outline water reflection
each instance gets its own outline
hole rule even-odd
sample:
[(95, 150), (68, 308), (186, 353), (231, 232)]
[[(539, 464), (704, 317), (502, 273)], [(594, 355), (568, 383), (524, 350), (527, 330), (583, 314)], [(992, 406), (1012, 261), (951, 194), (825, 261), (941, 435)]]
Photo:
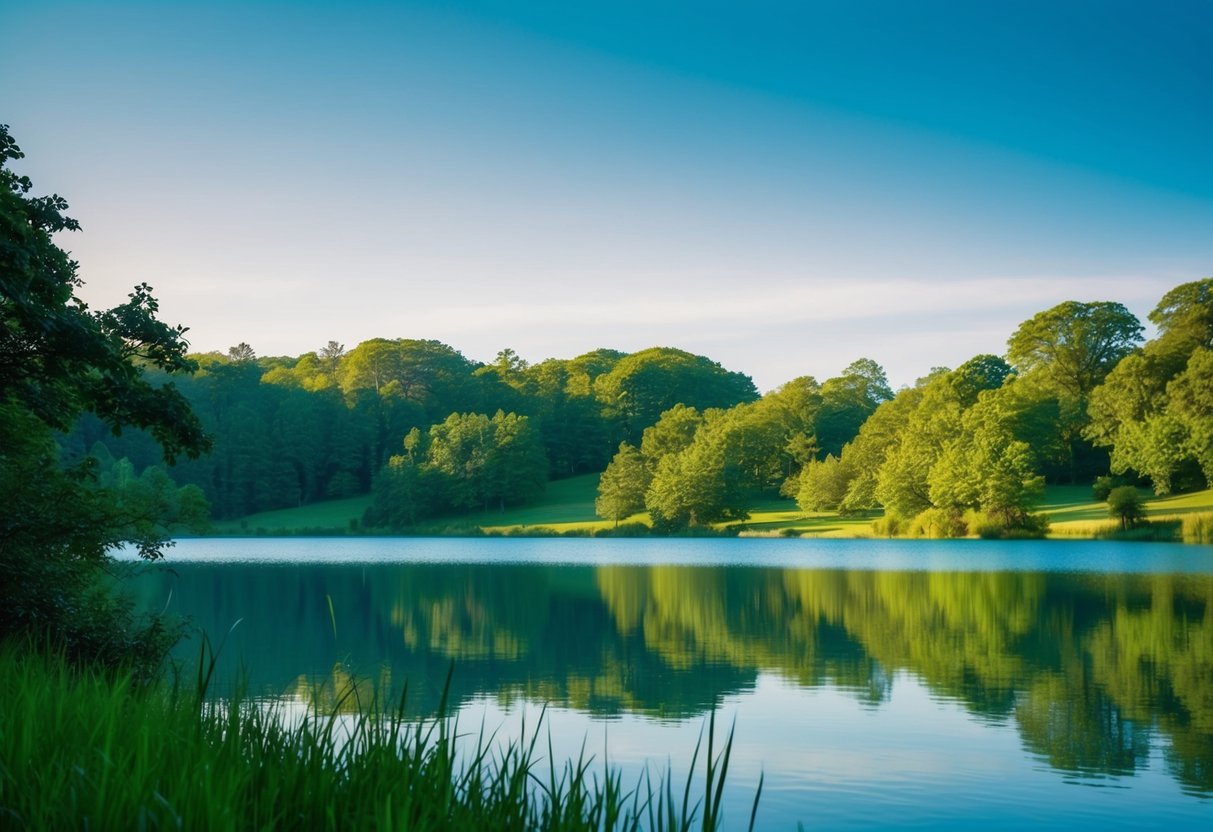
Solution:
[(146, 578), (139, 588), (149, 606), (169, 605), (215, 637), (241, 620), (224, 650), (220, 677), (232, 680), (242, 665), (253, 690), (275, 697), (287, 693), (336, 703), (356, 676), (366, 688), (394, 689), (408, 678), (410, 713), (433, 714), (450, 662), (457, 662), (450, 695), (455, 706), (478, 697), (549, 702), (607, 717), (631, 713), (671, 719), (701, 716), (725, 697), (752, 689), (760, 673), (775, 674), (803, 688), (830, 687), (876, 709), (888, 701), (896, 674), (911, 673), (936, 697), (961, 704), (972, 716), (1015, 727), (1025, 748), (1055, 769), (1079, 775), (1131, 775), (1145, 766), (1153, 746), (1161, 747), (1170, 774), (1190, 793), (1213, 795), (1213, 577), (1205, 575), (925, 572), (680, 566), (402, 565), (255, 565), (226, 563), (185, 565)]

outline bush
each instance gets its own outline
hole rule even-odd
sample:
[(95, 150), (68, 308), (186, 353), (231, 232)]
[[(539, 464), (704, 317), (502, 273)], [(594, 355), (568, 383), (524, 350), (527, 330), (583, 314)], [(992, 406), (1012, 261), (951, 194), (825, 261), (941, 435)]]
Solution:
[(963, 537), (969, 535), (969, 530), (960, 511), (955, 509), (933, 508), (922, 512), (911, 520), (906, 531), (907, 535), (914, 538), (941, 539), (946, 539)]
[(875, 536), (891, 538), (901, 534), (905, 526), (904, 521), (892, 514), (875, 519), (872, 523), (872, 531)]
[(1049, 520), (1043, 515), (1023, 514), (1009, 521), (1006, 518), (974, 511), (966, 512), (965, 519), (970, 533), (984, 539), (1042, 539), (1049, 531)]
[(635, 537), (646, 537), (652, 534), (650, 527), (643, 523), (638, 522), (621, 523), (616, 527), (599, 529), (594, 532), (594, 536), (607, 538), (612, 537), (632, 538)]

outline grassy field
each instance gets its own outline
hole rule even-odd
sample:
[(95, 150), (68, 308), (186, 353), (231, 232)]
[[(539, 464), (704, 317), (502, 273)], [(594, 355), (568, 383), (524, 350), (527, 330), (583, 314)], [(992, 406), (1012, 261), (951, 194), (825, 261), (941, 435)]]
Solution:
[[(1046, 489), (1045, 503), (1038, 510), (1050, 516), (1050, 537), (1088, 537), (1111, 532), (1118, 528), (1118, 522), (1109, 517), (1107, 503), (1094, 501), (1090, 486), (1051, 486)], [(1148, 490), (1142, 488), (1141, 493), (1146, 502), (1146, 518), (1153, 522), (1180, 521), (1185, 515), (1213, 511), (1213, 489), (1167, 497), (1156, 497)]]
[[(442, 535), (479, 529), (491, 533), (525, 534), (529, 532), (582, 533), (611, 528), (613, 523), (598, 518), (593, 511), (598, 479), (597, 473), (550, 482), (543, 496), (532, 505), (436, 518), (421, 525), (413, 533)], [(341, 533), (355, 529), (370, 501), (369, 495), (252, 515), (238, 520), (215, 522), (215, 532), (222, 534), (272, 534)], [(739, 525), (741, 534), (755, 536), (794, 535), (831, 538), (870, 537), (873, 516), (840, 517), (835, 513), (806, 513), (799, 510), (793, 501), (775, 498), (753, 506), (749, 520)], [(1106, 503), (1094, 501), (1090, 486), (1049, 486), (1039, 512), (1049, 515), (1053, 537), (1089, 537), (1112, 530), (1117, 523), (1109, 517)], [(1213, 511), (1213, 489), (1159, 499), (1143, 489), (1149, 520), (1177, 520), (1188, 514)], [(642, 512), (622, 522), (649, 524), (649, 516)]]
[[(425, 522), (414, 531), (419, 534), (439, 534), (479, 529), (492, 533), (525, 533), (529, 530), (541, 530), (559, 533), (588, 532), (611, 528), (614, 524), (596, 516), (594, 509), (598, 478), (596, 473), (550, 482), (539, 500), (531, 505), (449, 516)], [(260, 534), (342, 533), (355, 528), (370, 502), (369, 495), (349, 499), (325, 501), (301, 507), (261, 513), (234, 520), (214, 522), (214, 532), (227, 535)], [(871, 518), (840, 518), (834, 513), (808, 514), (800, 511), (792, 500), (772, 499), (755, 506), (748, 521), (741, 526), (744, 534), (779, 536), (788, 528), (796, 533), (826, 537), (852, 537), (869, 531)], [(650, 524), (648, 513), (639, 513), (621, 522)]]
[(368, 494), (358, 497), (320, 502), (301, 507), (264, 512), (233, 520), (214, 521), (213, 528), (217, 533), (226, 534), (272, 533), (278, 531), (293, 533), (316, 529), (332, 532), (350, 530), (352, 521), (359, 521), (372, 500)]

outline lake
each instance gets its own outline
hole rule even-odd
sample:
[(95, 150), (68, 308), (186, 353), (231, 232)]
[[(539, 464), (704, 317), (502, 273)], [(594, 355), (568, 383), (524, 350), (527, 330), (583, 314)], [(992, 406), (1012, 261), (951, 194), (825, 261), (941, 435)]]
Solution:
[[(501, 738), (532, 730), (541, 713), (558, 759), (605, 752), (631, 784), (645, 764), (683, 776), (709, 713), (737, 730), (726, 792), (726, 827), (744, 828), (760, 772), (766, 776), (758, 817), (760, 828), (880, 828), (1167, 827), (1213, 828), (1213, 547), (1090, 542), (523, 539), (254, 538), (181, 540), (166, 565), (140, 577), (134, 586), (146, 607), (184, 614), (222, 646), (220, 690), (243, 674), (252, 693), (300, 711), (313, 699), (331, 707), (355, 680), (361, 691), (397, 691), (408, 680), (407, 710), (418, 717), (434, 715), (451, 662), (450, 700), (463, 731), (496, 730)], [(197, 637), (181, 649), (196, 657)]]

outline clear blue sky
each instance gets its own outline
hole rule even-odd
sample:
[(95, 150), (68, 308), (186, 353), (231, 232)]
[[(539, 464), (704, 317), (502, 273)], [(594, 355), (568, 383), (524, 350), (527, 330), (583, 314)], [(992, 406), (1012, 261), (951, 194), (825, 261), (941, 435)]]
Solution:
[(631, 350), (662, 343), (698, 351), (752, 375), (764, 390), (805, 372), (824, 379), (861, 354), (885, 364), (895, 385), (980, 352), (1001, 352), (1017, 322), (1062, 300), (1121, 300), (1142, 317), (1171, 285), (1213, 274), (1213, 8), (1210, 2), (703, 2), (258, 3), (72, 3), (7, 1), (0, 5), (0, 115), (29, 156), (21, 165), (39, 190), (66, 195), (86, 231), (63, 239), (80, 262), (89, 302), (111, 305), (139, 281), (154, 285), (166, 320), (187, 324), (195, 349), (221, 349), (245, 339), (261, 354), (298, 354), (336, 338), (349, 346), (375, 336), (439, 338), (484, 361), (507, 345), (532, 361), (607, 346)]

